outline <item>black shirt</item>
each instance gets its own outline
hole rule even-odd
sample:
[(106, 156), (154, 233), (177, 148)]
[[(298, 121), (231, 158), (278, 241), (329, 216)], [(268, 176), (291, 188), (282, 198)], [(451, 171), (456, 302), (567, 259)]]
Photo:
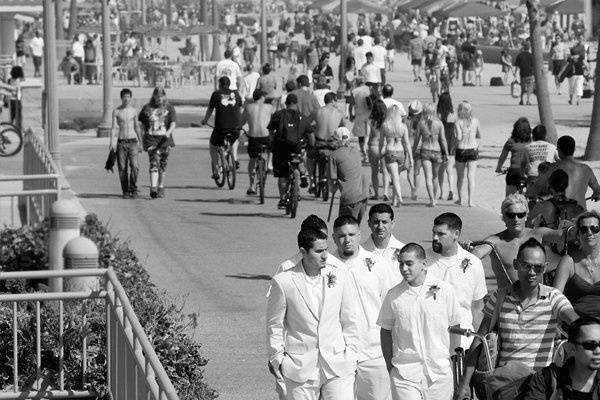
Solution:
[(528, 77), (534, 75), (534, 62), (533, 55), (529, 52), (521, 51), (517, 56), (513, 65), (519, 68), (521, 78), (522, 77)]
[(222, 131), (236, 129), (240, 128), (241, 110), (242, 100), (238, 92), (228, 89), (220, 89), (212, 93), (209, 103), (209, 107), (215, 109), (215, 131)]

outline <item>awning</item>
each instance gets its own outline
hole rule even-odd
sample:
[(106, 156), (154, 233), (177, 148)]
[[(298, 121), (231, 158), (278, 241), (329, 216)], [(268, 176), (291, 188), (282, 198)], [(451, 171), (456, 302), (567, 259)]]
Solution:
[[(347, 0), (347, 12), (355, 14), (377, 14), (375, 13), (387, 14), (393, 12), (390, 8), (378, 4), (368, 0)], [(340, 1), (335, 1), (325, 6), (321, 7), (321, 10), (327, 12), (335, 12), (339, 13), (340, 7)]]
[(452, 8), (445, 10), (444, 14), (449, 17), (483, 17), (500, 16), (506, 14), (507, 12), (485, 4), (476, 2), (467, 2), (459, 4)]
[(584, 0), (566, 0), (559, 3), (546, 8), (548, 12), (557, 12), (560, 14), (581, 14), (585, 12), (584, 7)]

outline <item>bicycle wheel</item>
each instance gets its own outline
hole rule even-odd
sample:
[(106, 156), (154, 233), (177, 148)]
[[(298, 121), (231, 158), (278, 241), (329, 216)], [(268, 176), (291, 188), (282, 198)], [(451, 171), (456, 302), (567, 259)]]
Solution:
[(296, 168), (293, 172), (293, 176), (291, 184), (291, 194), (289, 204), (290, 217), (295, 219), (298, 205), (299, 193), (299, 189), (300, 173)]
[(227, 161), (225, 165), (227, 166), (226, 171), (227, 171), (226, 176), (229, 189), (232, 190), (235, 188), (236, 178), (236, 166), (235, 161), (233, 157), (233, 153), (231, 148), (230, 147), (226, 154), (227, 160)]
[(223, 152), (222, 148), (219, 148), (216, 163), (217, 161), (216, 170), (214, 173), (213, 178), (216, 184), (219, 188), (223, 187), (225, 183), (226, 165), (224, 152)]
[(320, 188), (320, 192), (322, 200), (326, 202), (329, 198), (329, 190), (328, 183), (327, 174), (326, 170), (327, 166), (326, 162), (324, 160), (320, 162), (319, 167), (319, 178), (318, 187)]
[(257, 161), (256, 174), (258, 192), (259, 194), (260, 204), (264, 204), (265, 188), (266, 175), (265, 160), (260, 156)]
[(23, 143), (23, 139), (20, 130), (11, 124), (2, 124), (0, 127), (0, 157), (9, 157), (15, 155), (22, 149)]

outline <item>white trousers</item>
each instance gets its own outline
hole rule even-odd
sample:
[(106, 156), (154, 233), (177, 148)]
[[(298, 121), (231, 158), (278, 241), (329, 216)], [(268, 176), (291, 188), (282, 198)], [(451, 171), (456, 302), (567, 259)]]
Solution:
[(392, 400), (451, 400), (453, 396), (454, 387), (452, 370), (449, 370), (447, 374), (434, 382), (429, 382), (425, 377), (419, 384), (402, 378), (395, 367), (393, 368), (390, 376), (391, 382)]
[(328, 380), (321, 371), (318, 379), (300, 383), (284, 378), (286, 390), (286, 400), (348, 400), (354, 398), (354, 374), (344, 377), (335, 377)]
[(390, 383), (390, 377), (383, 357), (377, 359), (362, 361), (357, 364), (357, 369), (355, 383), (355, 400), (388, 400), (391, 398)]
[(282, 379), (276, 378), (276, 391), (279, 400), (285, 400), (286, 398), (286, 388), (285, 384), (284, 379)]

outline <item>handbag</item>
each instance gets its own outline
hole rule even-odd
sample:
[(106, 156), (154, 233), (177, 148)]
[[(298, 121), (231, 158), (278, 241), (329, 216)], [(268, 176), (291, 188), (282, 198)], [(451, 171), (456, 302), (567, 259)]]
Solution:
[(511, 83), (510, 87), (511, 91), (511, 96), (514, 98), (519, 98), (521, 93), (521, 87), (520, 83), (516, 80), (515, 80)]

